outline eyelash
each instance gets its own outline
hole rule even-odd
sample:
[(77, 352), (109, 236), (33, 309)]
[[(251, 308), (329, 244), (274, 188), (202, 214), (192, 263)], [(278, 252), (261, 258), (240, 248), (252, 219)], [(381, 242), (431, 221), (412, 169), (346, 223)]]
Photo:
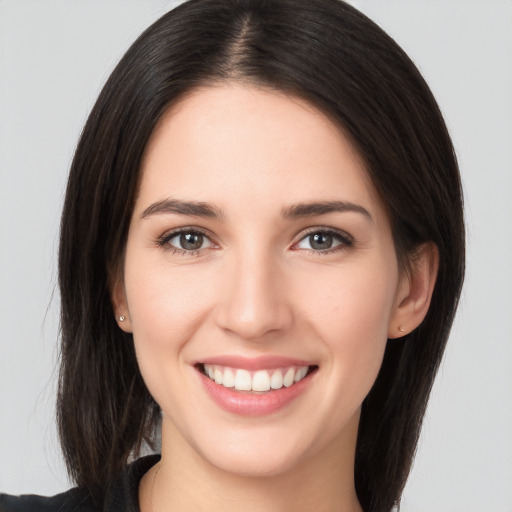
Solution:
[[(331, 237), (339, 243), (333, 247), (325, 250), (311, 249), (301, 249), (310, 254), (317, 255), (326, 255), (350, 248), (354, 245), (354, 240), (348, 233), (330, 228), (312, 228), (306, 232), (301, 234), (301, 238), (292, 244), (292, 250), (301, 250), (294, 247), (311, 236), (318, 234)], [(184, 227), (166, 233), (156, 239), (156, 245), (173, 254), (177, 254), (187, 256), (197, 256), (203, 249), (187, 250), (176, 247), (169, 244), (170, 240), (182, 234), (200, 235), (207, 239), (213, 246), (217, 245), (212, 241), (212, 237), (206, 232), (197, 228)]]
[[(340, 251), (346, 250), (354, 246), (354, 238), (346, 232), (324, 227), (325, 228), (312, 228), (302, 234), (299, 240), (293, 244), (292, 248), (296, 246), (301, 242), (313, 235), (319, 234), (331, 237), (339, 243), (333, 247), (325, 250), (302, 249), (313, 255), (328, 255)], [(297, 251), (301, 249), (293, 249)]]
[(181, 234), (185, 234), (200, 235), (209, 240), (212, 245), (215, 245), (211, 236), (206, 232), (197, 228), (184, 227), (165, 233), (156, 240), (156, 245), (173, 254), (177, 254), (187, 256), (194, 256), (199, 254), (202, 249), (191, 250), (181, 249), (169, 244), (170, 240)]

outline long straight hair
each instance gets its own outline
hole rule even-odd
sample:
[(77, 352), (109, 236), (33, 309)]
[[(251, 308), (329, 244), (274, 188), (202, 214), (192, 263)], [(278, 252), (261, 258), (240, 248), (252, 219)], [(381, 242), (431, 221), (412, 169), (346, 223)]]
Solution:
[(57, 413), (62, 448), (71, 477), (101, 503), (106, 485), (138, 453), (143, 442), (151, 442), (160, 411), (146, 388), (137, 365), (132, 336), (118, 329), (110, 299), (109, 286), (122, 258), (140, 176), (140, 162), (148, 139), (167, 108), (194, 88), (219, 82), (236, 81), (283, 91), (309, 101), (343, 129), (363, 158), (369, 175), (388, 209), (398, 260), (406, 265), (417, 246), (432, 241), (439, 250), (440, 268), (429, 312), (421, 325), (403, 339), (388, 341), (382, 368), (373, 387), (363, 404), (356, 450), (355, 481), (358, 498), (366, 512), (388, 511), (398, 505), (412, 462), (429, 394), (449, 333), (458, 302), (464, 274), (464, 230), (461, 186), (456, 159), (447, 129), (434, 98), (414, 64), (386, 33), (354, 8), (338, 0), (191, 0), (170, 11), (145, 31), (129, 49), (107, 81), (85, 125), (71, 167), (61, 225), (59, 263), (59, 281), (61, 296), (61, 361)]

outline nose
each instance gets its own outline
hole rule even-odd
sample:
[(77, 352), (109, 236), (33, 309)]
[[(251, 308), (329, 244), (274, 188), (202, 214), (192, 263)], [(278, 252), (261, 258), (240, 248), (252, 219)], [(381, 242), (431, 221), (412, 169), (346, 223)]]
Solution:
[(263, 251), (251, 251), (253, 253), (236, 256), (225, 262), (226, 267), (223, 273), (223, 284), (216, 310), (216, 322), (223, 330), (228, 331), (246, 340), (259, 341), (265, 339), (270, 334), (285, 330), (290, 327), (293, 319), (292, 310), (285, 284), (285, 280), (279, 264), (267, 255), (260, 254)]

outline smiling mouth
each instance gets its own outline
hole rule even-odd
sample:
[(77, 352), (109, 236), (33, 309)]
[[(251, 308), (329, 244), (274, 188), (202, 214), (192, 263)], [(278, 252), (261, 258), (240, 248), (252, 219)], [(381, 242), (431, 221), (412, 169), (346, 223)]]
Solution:
[(284, 388), (290, 388), (318, 369), (317, 365), (307, 366), (293, 366), (253, 371), (225, 366), (210, 364), (200, 364), (196, 366), (204, 375), (217, 384), (232, 390), (249, 393), (265, 393), (275, 391)]

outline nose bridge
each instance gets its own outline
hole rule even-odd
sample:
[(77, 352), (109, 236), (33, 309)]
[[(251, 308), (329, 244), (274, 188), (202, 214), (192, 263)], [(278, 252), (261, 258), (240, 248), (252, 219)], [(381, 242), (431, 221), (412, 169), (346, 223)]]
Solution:
[(261, 338), (268, 333), (286, 328), (291, 320), (291, 311), (288, 304), (285, 291), (282, 285), (283, 281), (282, 269), (277, 257), (271, 249), (253, 244), (248, 244), (242, 248), (234, 251), (225, 263), (225, 273), (226, 285), (219, 305), (218, 318), (221, 327), (235, 333), (242, 338), (251, 339)]

